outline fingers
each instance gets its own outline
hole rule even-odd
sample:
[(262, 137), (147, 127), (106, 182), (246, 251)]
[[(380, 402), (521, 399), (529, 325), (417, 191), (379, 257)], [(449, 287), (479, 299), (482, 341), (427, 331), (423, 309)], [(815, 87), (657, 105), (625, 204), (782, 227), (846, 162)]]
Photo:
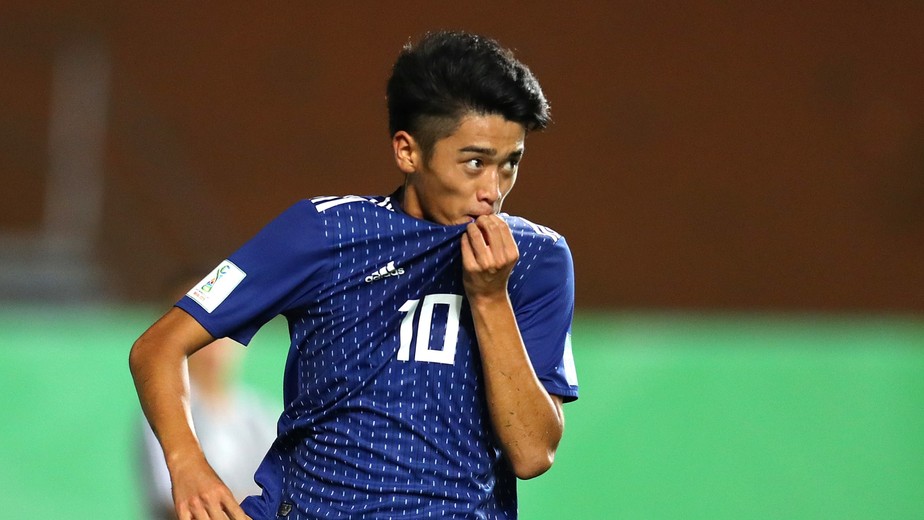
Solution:
[(511, 253), (516, 254), (516, 245), (513, 239), (510, 229), (506, 222), (497, 215), (491, 215), (479, 220), (486, 232), (486, 241), (493, 251), (502, 251), (505, 258), (511, 256)]
[(486, 297), (507, 297), (507, 281), (519, 255), (516, 245), (509, 228), (503, 220), (495, 215), (481, 216), (468, 226), (461, 240), (463, 271), (463, 281), (466, 293), (470, 299)]
[(462, 238), (463, 258), (463, 267), (469, 271), (481, 270), (486, 265), (491, 254), (488, 244), (483, 232), (476, 223), (468, 224), (466, 231)]
[(215, 501), (201, 500), (191, 500), (178, 508), (177, 514), (178, 520), (251, 520), (251, 518), (242, 510), (233, 497), (225, 496)]
[(208, 513), (208, 520), (226, 520), (229, 516), (225, 514), (225, 507), (220, 503), (210, 503), (206, 505), (206, 509)]
[(191, 511), (186, 511), (186, 513), (178, 516), (178, 520), (252, 520), (250, 516), (249, 516), (241, 510), (238, 512), (226, 511), (222, 508), (217, 509), (212, 509), (208, 510), (204, 509), (196, 509), (200, 513), (195, 513)]
[[(512, 266), (518, 260), (518, 250), (509, 228), (506, 223), (496, 215), (480, 216), (476, 221), (468, 225), (466, 236), (463, 240), (464, 245), (463, 254), (464, 266), (495, 272)], [(466, 257), (474, 261), (477, 267), (470, 262), (465, 264)]]
[(228, 512), (228, 516), (230, 520), (252, 520), (251, 517), (246, 514), (238, 505), (239, 504), (234, 503), (234, 510)]
[(202, 501), (194, 500), (185, 505), (178, 508), (178, 520), (226, 520), (224, 513), (219, 510), (220, 516), (215, 512), (213, 517), (214, 509), (206, 506)]
[(172, 476), (172, 485), (176, 511), (178, 520), (248, 520), (249, 518), (239, 505), (233, 494), (208, 465), (203, 457), (200, 461), (191, 463), (187, 466), (180, 465), (173, 468)]
[(177, 506), (177, 516), (178, 520), (194, 520), (200, 518), (207, 518), (207, 514), (199, 502), (191, 504), (182, 504)]

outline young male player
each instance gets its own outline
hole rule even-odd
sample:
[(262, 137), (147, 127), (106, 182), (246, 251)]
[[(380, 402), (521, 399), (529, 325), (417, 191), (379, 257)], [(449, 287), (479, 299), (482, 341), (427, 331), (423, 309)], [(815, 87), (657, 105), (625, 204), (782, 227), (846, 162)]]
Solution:
[[(533, 478), (550, 468), (564, 427), (562, 403), (577, 398), (577, 383), (570, 350), (570, 327), (573, 311), (573, 267), (566, 241), (550, 229), (498, 212), (515, 182), (527, 132), (543, 128), (548, 122), (548, 104), (531, 72), (491, 39), (458, 32), (433, 34), (404, 49), (396, 62), (387, 88), (392, 148), (405, 184), (390, 196), (319, 197), (294, 204), (223, 262), (134, 343), (130, 361), (141, 404), (163, 447), (173, 483), (174, 498), (179, 519), (360, 518), (516, 518), (516, 478)], [(189, 424), (184, 369), (185, 357), (217, 337), (230, 336), (245, 345), (262, 325), (280, 313), (288, 319), (292, 339), (284, 376), (284, 411), (278, 422), (278, 436), (255, 477), (264, 492), (238, 505), (205, 461)]]

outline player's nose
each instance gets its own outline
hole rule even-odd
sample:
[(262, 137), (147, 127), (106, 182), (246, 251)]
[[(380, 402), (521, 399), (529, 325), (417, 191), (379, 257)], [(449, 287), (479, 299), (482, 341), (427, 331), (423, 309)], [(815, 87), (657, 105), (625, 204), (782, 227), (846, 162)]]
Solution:
[(478, 189), (477, 195), (479, 202), (483, 202), (493, 206), (500, 200), (501, 196), (500, 176), (496, 168), (488, 168), (481, 177)]

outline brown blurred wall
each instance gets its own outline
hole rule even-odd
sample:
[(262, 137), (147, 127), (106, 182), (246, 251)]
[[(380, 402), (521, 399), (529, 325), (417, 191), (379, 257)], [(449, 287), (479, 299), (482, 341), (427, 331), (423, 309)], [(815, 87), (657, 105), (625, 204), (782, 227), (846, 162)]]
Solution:
[(495, 2), (483, 5), (431, 2), (322, 4), (196, 3), (63, 2), (14, 0), (0, 5), (0, 231), (27, 232), (41, 222), (51, 61), (60, 48), (87, 40), (105, 45), (111, 64), (105, 175), (104, 220), (98, 248), (112, 296), (149, 300), (177, 270), (210, 268), (294, 200), (314, 195), (387, 193), (401, 181), (390, 157), (383, 92), (390, 66), (401, 45), (431, 28), (462, 28), (491, 35), (513, 48), (538, 76), (552, 104), (555, 123), (547, 132), (530, 136), (518, 183), (504, 209), (552, 227), (567, 236), (576, 262), (578, 300), (580, 307), (902, 311), (924, 311), (924, 4), (918, 2), (851, 2), (777, 3), (696, 1), (670, 6), (655, 2)]

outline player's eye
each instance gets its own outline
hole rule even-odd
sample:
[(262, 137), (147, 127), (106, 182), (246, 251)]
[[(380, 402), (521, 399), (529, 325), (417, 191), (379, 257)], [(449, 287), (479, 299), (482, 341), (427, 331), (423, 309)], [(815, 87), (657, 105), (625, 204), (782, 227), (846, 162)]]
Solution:
[(483, 168), (484, 164), (483, 160), (476, 158), (466, 161), (466, 165), (471, 168), (474, 169), (478, 169)]

